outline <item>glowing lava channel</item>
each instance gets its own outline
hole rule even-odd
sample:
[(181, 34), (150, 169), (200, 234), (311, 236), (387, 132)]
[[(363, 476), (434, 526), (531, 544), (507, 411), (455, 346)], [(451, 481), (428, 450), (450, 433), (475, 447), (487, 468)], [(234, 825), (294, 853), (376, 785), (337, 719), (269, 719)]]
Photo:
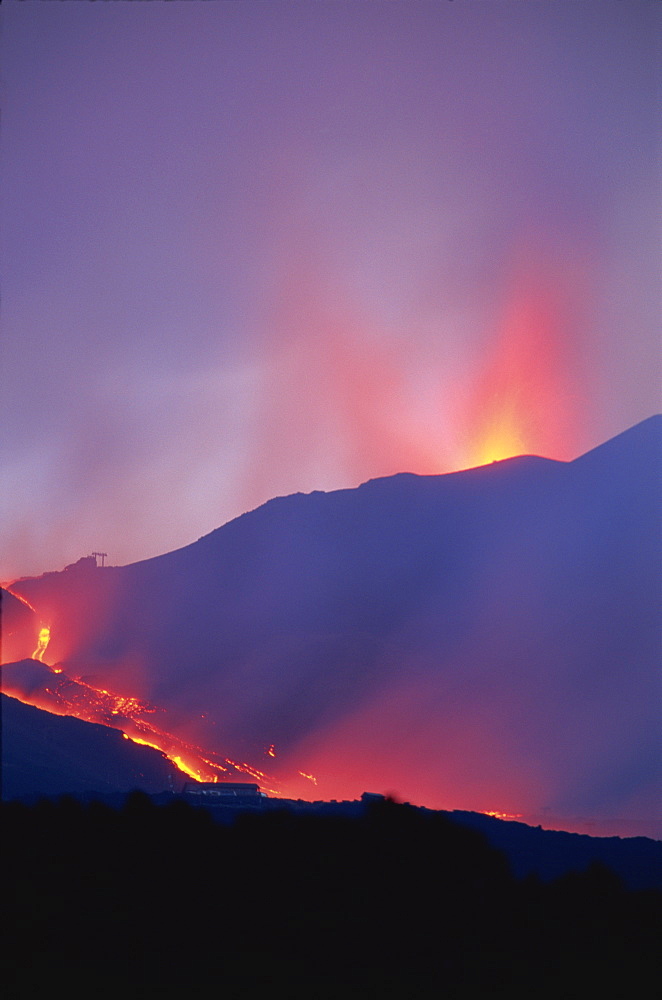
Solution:
[[(6, 693), (22, 702), (54, 715), (73, 717), (121, 730), (125, 738), (160, 751), (187, 777), (200, 782), (215, 782), (247, 775), (260, 783), (263, 789), (274, 795), (284, 795), (277, 780), (249, 763), (230, 760), (181, 739), (156, 724), (156, 719), (165, 715), (165, 711), (135, 697), (117, 694), (107, 689), (97, 688), (81, 678), (71, 678), (59, 667), (43, 663), (43, 657), (50, 639), (50, 628), (42, 627), (39, 632), (37, 646), (31, 658), (43, 664), (44, 675), (38, 687), (26, 692), (21, 689), (20, 673), (6, 670), (3, 676), (3, 688)], [(275, 757), (275, 748), (270, 744), (268, 756)]]
[(523, 814), (511, 814), (498, 811), (485, 811), (481, 814), (488, 816), (496, 818), (503, 820), (517, 820), (521, 819)]
[(40, 629), (38, 637), (38, 646), (32, 654), (32, 658), (41, 662), (43, 662), (43, 657), (50, 641), (50, 627), (45, 626)]

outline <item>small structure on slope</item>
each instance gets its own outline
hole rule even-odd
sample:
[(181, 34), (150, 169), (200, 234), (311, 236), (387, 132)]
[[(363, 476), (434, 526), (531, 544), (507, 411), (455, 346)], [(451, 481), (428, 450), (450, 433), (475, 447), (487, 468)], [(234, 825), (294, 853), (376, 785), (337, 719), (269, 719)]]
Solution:
[(183, 792), (184, 797), (192, 804), (203, 805), (214, 805), (249, 806), (260, 807), (267, 798), (266, 793), (262, 792), (257, 783), (203, 782), (187, 782), (184, 787)]

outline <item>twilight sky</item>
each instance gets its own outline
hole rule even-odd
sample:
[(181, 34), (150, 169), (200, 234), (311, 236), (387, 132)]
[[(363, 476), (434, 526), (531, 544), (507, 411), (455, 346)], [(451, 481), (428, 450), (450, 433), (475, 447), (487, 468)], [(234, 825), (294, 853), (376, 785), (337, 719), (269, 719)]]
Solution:
[(120, 565), (179, 547), (277, 494), (355, 486), (371, 477), (399, 472), (441, 473), (526, 451), (569, 460), (659, 410), (660, 233), (660, 6), (648, 0), (363, 2), (359, 0), (136, 3), (6, 3), (2, 4), (2, 330), (0, 580), (56, 569), (96, 549)]

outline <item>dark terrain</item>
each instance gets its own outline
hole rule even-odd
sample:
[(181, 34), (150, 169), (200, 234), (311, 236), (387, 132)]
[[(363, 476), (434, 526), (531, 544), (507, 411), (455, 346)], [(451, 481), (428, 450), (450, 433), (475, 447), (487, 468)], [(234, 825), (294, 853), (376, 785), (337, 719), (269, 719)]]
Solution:
[(186, 996), (257, 997), (273, 992), (289, 997), (591, 997), (647, 996), (660, 971), (657, 961), (662, 895), (656, 890), (628, 890), (614, 873), (599, 864), (545, 883), (534, 876), (516, 880), (506, 860), (484, 837), (443, 815), (385, 801), (369, 803), (360, 816), (306, 814), (285, 809), (240, 813), (232, 824), (217, 824), (208, 812), (179, 801), (160, 807), (138, 792), (120, 809), (68, 799), (31, 805), (3, 803), (4, 858), (2, 904), (4, 912), (4, 982), (12, 997), (50, 995), (64, 989), (68, 997), (156, 995), (177, 998)]

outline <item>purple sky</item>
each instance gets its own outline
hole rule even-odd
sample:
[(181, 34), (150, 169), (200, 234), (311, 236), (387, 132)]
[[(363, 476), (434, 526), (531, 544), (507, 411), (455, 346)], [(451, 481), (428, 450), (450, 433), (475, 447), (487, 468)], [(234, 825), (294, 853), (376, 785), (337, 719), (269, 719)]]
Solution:
[(659, 318), (660, 137), (655, 118), (660, 96), (660, 6), (653, 2), (469, 2), (418, 2), (8, 3), (2, 5), (2, 439), (1, 580), (55, 569), (99, 548), (117, 565), (178, 548), (275, 494), (345, 487), (397, 471), (446, 472), (518, 450), (570, 459), (659, 410)]

